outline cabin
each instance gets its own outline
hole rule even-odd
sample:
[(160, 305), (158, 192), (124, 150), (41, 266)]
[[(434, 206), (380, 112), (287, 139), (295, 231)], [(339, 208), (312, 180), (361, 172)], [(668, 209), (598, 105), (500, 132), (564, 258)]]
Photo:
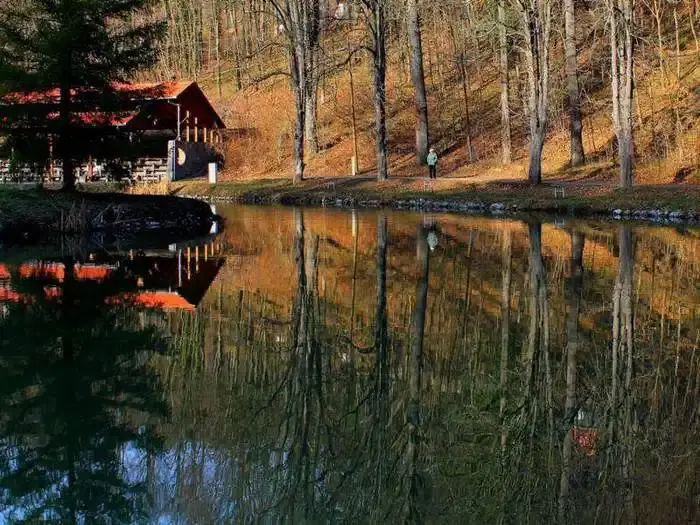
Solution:
[[(71, 132), (75, 143), (77, 163), (76, 174), (80, 182), (101, 181), (129, 178), (134, 181), (159, 182), (171, 172), (183, 147), (174, 148), (174, 142), (189, 143), (184, 149), (195, 149), (205, 162), (216, 158), (217, 144), (222, 143), (222, 133), (226, 125), (196, 82), (172, 82), (129, 84), (113, 84), (109, 91), (85, 90), (71, 92), (75, 102)], [(0, 182), (34, 182), (59, 181), (62, 177), (61, 161), (56, 158), (56, 131), (58, 124), (60, 92), (56, 89), (37, 92), (11, 92), (0, 98), (0, 138), (4, 146), (0, 162)]]

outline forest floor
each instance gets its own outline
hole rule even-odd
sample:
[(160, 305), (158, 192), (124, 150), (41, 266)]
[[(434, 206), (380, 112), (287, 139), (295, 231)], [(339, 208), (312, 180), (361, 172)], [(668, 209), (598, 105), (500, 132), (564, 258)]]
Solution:
[(145, 233), (176, 234), (181, 237), (194, 236), (208, 233), (213, 217), (209, 206), (199, 201), (168, 196), (141, 196), (107, 192), (83, 192), (67, 193), (45, 190), (2, 187), (0, 191), (0, 242), (10, 244), (32, 242), (54, 234), (84, 234), (100, 231), (120, 237), (138, 235)]

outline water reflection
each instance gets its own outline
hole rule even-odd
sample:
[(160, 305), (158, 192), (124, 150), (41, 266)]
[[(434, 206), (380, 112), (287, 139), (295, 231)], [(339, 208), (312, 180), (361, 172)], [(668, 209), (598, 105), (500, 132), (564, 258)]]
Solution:
[[(195, 309), (141, 310), (103, 299), (125, 291), (87, 281), (74, 284), (94, 287), (103, 296), (75, 302), (72, 322), (91, 327), (68, 335), (89, 337), (74, 360), (104, 363), (99, 367), (55, 365), (35, 384), (77, 385), (87, 382), (38, 427), (35, 409), (15, 407), (16, 399), (38, 404), (38, 386), (13, 386), (3, 398), (2, 435), (29, 448), (42, 445), (47, 428), (74, 425), (70, 441), (93, 461), (95, 442), (123, 452), (100, 462), (119, 474), (109, 493), (119, 495), (122, 523), (689, 523), (697, 520), (700, 491), (695, 483), (698, 445), (700, 246), (697, 232), (573, 222), (558, 225), (449, 216), (234, 207), (220, 210), (228, 227), (216, 241), (215, 271), (203, 272), (213, 253), (198, 252), (203, 289)], [(60, 314), (33, 323), (32, 336), (46, 338), (45, 344), (20, 344), (31, 309), (60, 310), (73, 303), (51, 300), (40, 285), (36, 301), (13, 302), (1, 325), (3, 389), (16, 382), (12, 370), (62, 362), (64, 338)], [(130, 389), (115, 383), (112, 396), (97, 394), (104, 372), (128, 364), (129, 375), (146, 381), (153, 404), (133, 410)], [(17, 492), (13, 484), (37, 478), (15, 466), (15, 449), (5, 448), (4, 470), (14, 476), (0, 491), (9, 513), (42, 499)], [(79, 417), (66, 408), (96, 395)], [(62, 466), (70, 464), (68, 446), (56, 446)], [(100, 522), (96, 513), (79, 515), (76, 522)], [(113, 361), (108, 345), (132, 357)], [(186, 247), (181, 248), (179, 260), (187, 283)], [(113, 399), (108, 411), (98, 409), (106, 398)], [(190, 272), (198, 262), (191, 247)], [(126, 261), (118, 267), (137, 274)], [(165, 346), (164, 353), (144, 352)]]
[[(149, 515), (147, 478), (133, 475), (135, 465), (159, 451), (162, 442), (155, 431), (158, 420), (168, 412), (158, 392), (155, 371), (147, 366), (149, 354), (163, 350), (163, 337), (156, 317), (147, 322), (134, 308), (125, 304), (105, 310), (105, 301), (116, 289), (111, 278), (106, 278), (100, 282), (78, 279), (73, 272), (65, 272), (58, 296), (45, 292), (49, 276), (41, 276), (20, 282), (19, 292), (27, 301), (9, 303), (0, 324), (0, 522), (31, 523), (46, 521), (57, 523), (134, 523)], [(73, 260), (67, 257), (62, 263), (64, 268), (72, 267)]]

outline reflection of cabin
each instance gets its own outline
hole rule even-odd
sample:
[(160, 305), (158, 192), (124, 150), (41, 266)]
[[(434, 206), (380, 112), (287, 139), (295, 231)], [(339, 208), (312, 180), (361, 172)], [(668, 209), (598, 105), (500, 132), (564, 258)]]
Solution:
[[(75, 139), (77, 157), (83, 159), (76, 168), (76, 174), (81, 181), (113, 179), (128, 175), (134, 180), (157, 181), (168, 174), (168, 142), (179, 137), (184, 141), (214, 144), (222, 141), (221, 132), (226, 126), (196, 82), (165, 82), (145, 84), (115, 84), (107, 96), (97, 92), (76, 94), (76, 108), (73, 118), (73, 132)], [(5, 158), (0, 160), (0, 182), (37, 182), (41, 180), (60, 180), (62, 176), (61, 162), (54, 157), (54, 133), (58, 120), (59, 90), (55, 89), (42, 92), (12, 92), (0, 98), (0, 133), (11, 141), (11, 151), (4, 151)]]
[[(136, 253), (130, 252), (118, 260), (102, 261), (94, 260), (88, 263), (76, 263), (73, 268), (73, 276), (78, 281), (103, 282), (113, 278), (120, 292), (106, 300), (108, 304), (130, 303), (148, 308), (159, 308), (167, 310), (195, 310), (216, 277), (224, 261), (220, 256), (221, 246), (210, 238), (179, 245), (172, 245), (170, 249)], [(66, 270), (64, 263), (52, 261), (28, 261), (14, 269), (18, 279), (36, 279), (44, 282), (43, 294), (46, 299), (56, 299), (62, 296), (61, 285), (65, 282)], [(18, 293), (10, 286), (13, 274), (10, 267), (0, 264), (0, 303), (32, 303), (35, 299), (28, 295)]]

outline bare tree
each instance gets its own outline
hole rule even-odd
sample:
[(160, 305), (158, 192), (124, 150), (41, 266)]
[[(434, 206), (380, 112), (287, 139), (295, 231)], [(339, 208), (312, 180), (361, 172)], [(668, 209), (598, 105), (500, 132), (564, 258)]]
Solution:
[(580, 94), (579, 89), (576, 38), (576, 23), (575, 4), (574, 0), (564, 0), (565, 36), (564, 41), (568, 102), (570, 122), (570, 163), (572, 167), (585, 163), (585, 156), (582, 135), (582, 122)]
[(551, 28), (552, 6), (552, 0), (519, 0), (515, 3), (520, 15), (523, 35), (525, 40), (523, 44), (528, 81), (528, 101), (527, 105), (530, 132), (529, 159), (529, 168), (528, 179), (533, 184), (539, 184), (541, 180), (541, 165), (543, 148), (546, 136), (549, 99), (549, 78), (550, 70), (549, 45)]
[(619, 152), (619, 185), (624, 188), (629, 187), (633, 184), (633, 163), (634, 151), (633, 134), (634, 50), (634, 16), (635, 4), (634, 0), (608, 0), (608, 6), (610, 29), (612, 105), (612, 115), (614, 131), (617, 139)]
[(308, 127), (307, 118), (315, 118), (315, 114), (310, 115), (308, 106), (310, 98), (315, 109), (315, 102), (318, 74), (316, 70), (318, 54), (320, 23), (320, 0), (265, 0), (272, 8), (283, 30), (284, 34), (295, 101), (294, 162), (294, 183), (303, 181), (305, 166), (304, 156), (305, 152), (306, 131)]
[(501, 108), (501, 130), (502, 152), (502, 161), (504, 165), (510, 164), (511, 160), (511, 128), (510, 115), (509, 92), (509, 52), (506, 19), (506, 12), (504, 3), (501, 0), (498, 5), (498, 25), (499, 47), (500, 84), (501, 90), (500, 94)]
[(387, 133), (386, 124), (386, 81), (387, 59), (387, 18), (388, 0), (361, 0), (364, 14), (366, 19), (371, 41), (371, 52), (373, 59), (373, 72), (375, 117), (377, 180), (386, 180), (388, 175)]
[(410, 64), (412, 81), (415, 95), (416, 115), (416, 154), (419, 164), (426, 164), (429, 145), (429, 132), (428, 109), (424, 70), (421, 27), (421, 18), (416, 0), (407, 0), (406, 7), (407, 13), (408, 37), (411, 49)]

